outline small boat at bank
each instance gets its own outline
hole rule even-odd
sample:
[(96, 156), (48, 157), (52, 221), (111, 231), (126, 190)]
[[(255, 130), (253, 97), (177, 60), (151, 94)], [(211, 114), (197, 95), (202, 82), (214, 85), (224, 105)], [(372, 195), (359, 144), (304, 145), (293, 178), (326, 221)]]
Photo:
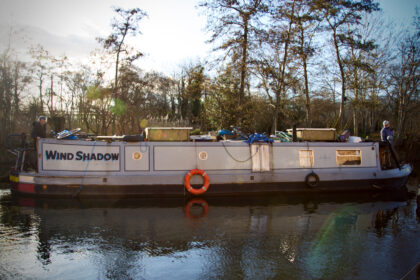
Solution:
[(41, 196), (87, 196), (128, 196), (174, 196), (197, 195), (206, 196), (252, 194), (269, 194), (288, 191), (305, 192), (354, 190), (398, 190), (405, 186), (412, 169), (409, 164), (384, 167), (381, 155), (385, 148), (378, 142), (361, 142), (357, 143), (341, 142), (256, 142), (249, 144), (243, 141), (223, 141), (213, 142), (187, 141), (183, 142), (141, 141), (135, 138), (129, 140), (112, 141), (111, 139), (89, 141), (81, 140), (42, 139), (37, 142), (37, 171), (24, 171), (24, 152), (17, 157), (17, 162), (10, 176), (12, 193), (19, 194)]

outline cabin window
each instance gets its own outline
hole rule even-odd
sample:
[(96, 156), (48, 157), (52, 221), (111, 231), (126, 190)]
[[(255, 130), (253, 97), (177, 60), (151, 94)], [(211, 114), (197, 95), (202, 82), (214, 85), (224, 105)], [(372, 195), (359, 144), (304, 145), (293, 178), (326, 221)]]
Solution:
[(337, 165), (340, 166), (348, 166), (361, 165), (361, 159), (362, 159), (360, 150), (337, 150), (336, 153), (336, 157)]
[(303, 168), (312, 168), (314, 164), (313, 150), (299, 150), (299, 155), (300, 167)]

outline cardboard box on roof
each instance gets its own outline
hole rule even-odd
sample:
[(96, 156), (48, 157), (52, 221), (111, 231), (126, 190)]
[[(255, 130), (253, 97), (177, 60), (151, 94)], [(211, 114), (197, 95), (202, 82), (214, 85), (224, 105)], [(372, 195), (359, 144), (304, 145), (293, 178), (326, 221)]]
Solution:
[[(336, 129), (334, 128), (297, 128), (296, 131), (297, 136), (300, 140), (307, 141), (335, 141), (336, 139)], [(293, 134), (293, 129), (287, 129), (288, 134)]]
[(189, 141), (189, 136), (190, 132), (192, 129), (192, 127), (147, 127), (145, 131), (146, 131), (146, 137), (148, 141)]

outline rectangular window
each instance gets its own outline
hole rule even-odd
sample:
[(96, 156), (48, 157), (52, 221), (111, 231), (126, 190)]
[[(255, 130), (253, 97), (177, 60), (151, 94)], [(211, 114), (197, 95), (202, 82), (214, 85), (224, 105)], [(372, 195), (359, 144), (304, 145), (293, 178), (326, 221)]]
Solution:
[(310, 168), (314, 166), (314, 162), (313, 151), (311, 150), (299, 150), (299, 155), (300, 167), (303, 168)]
[(337, 150), (336, 153), (336, 161), (338, 166), (348, 166), (361, 165), (361, 159), (362, 159), (360, 150)]

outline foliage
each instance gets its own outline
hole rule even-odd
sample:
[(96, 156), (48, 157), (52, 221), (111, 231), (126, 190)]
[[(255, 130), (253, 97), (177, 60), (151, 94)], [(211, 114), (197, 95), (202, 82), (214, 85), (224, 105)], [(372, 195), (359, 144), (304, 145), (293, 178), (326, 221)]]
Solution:
[(341, 88), (341, 97), (340, 108), (336, 126), (343, 128), (344, 126), (344, 106), (347, 99), (346, 94), (346, 86), (347, 88), (346, 76), (347, 72), (345, 59), (343, 57), (349, 50), (349, 48), (354, 49), (372, 50), (374, 46), (372, 42), (364, 42), (360, 36), (355, 32), (355, 28), (361, 23), (362, 16), (379, 10), (379, 4), (371, 0), (354, 1), (354, 0), (337, 1), (325, 0), (314, 0), (312, 3), (312, 9), (318, 13), (319, 17), (325, 22), (326, 28), (330, 31), (335, 52), (336, 60), (340, 72)]
[(247, 80), (249, 77), (249, 71), (250, 57), (258, 45), (258, 34), (262, 25), (261, 18), (268, 11), (268, 7), (263, 0), (232, 1), (228, 0), (208, 0), (199, 4), (208, 11), (208, 29), (211, 33), (211, 38), (209, 42), (219, 44), (214, 50), (220, 50), (224, 52), (224, 59), (229, 57), (231, 60), (229, 63), (236, 66), (234, 69), (240, 73), (240, 80), (238, 98), (240, 105), (244, 99)]
[(125, 44), (125, 40), (128, 35), (136, 36), (137, 34), (141, 34), (141, 32), (138, 25), (140, 20), (147, 16), (147, 13), (142, 10), (138, 8), (129, 9), (125, 9), (118, 7), (113, 7), (115, 14), (116, 12), (116, 17), (113, 18), (111, 25), (112, 29), (112, 33), (106, 38), (97, 38), (98, 42), (102, 43), (103, 47), (108, 50), (116, 56), (115, 70), (114, 89), (116, 92), (118, 85), (118, 78), (120, 59), (121, 54), (125, 54), (128, 56), (125, 58), (126, 62), (131, 63), (143, 55), (141, 52), (137, 51), (133, 54), (130, 55), (131, 49)]
[(115, 115), (118, 116), (123, 116), (127, 112), (127, 108), (123, 100), (117, 98), (113, 100), (114, 102), (114, 104), (110, 107), (110, 111)]

